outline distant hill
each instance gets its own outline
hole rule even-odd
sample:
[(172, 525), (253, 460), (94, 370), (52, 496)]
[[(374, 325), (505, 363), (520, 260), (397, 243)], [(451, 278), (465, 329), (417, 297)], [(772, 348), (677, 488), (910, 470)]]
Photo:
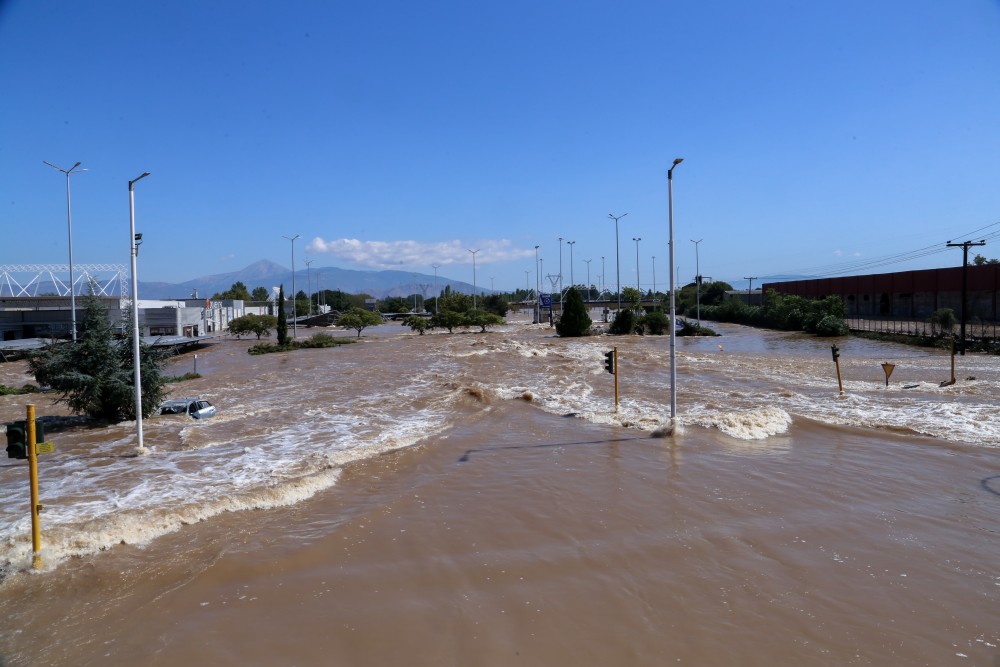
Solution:
[[(353, 294), (366, 293), (376, 298), (422, 294), (421, 284), (426, 285), (429, 298), (448, 285), (456, 292), (470, 293), (474, 290), (471, 284), (438, 276), (435, 289), (435, 275), (394, 270), (370, 271), (351, 270), (334, 267), (312, 267), (309, 271), (301, 269), (295, 272), (295, 289), (307, 291), (307, 277), (311, 283), (310, 291), (314, 292), (321, 289), (338, 290)], [(145, 282), (140, 281), (138, 285), (139, 297), (143, 299), (174, 299), (189, 298), (196, 292), (198, 297), (206, 298), (229, 289), (235, 282), (243, 282), (250, 291), (257, 287), (264, 287), (269, 290), (283, 284), (288, 295), (292, 290), (292, 275), (289, 269), (273, 262), (261, 259), (237, 271), (202, 276), (179, 283)], [(479, 287), (481, 292), (490, 292)]]

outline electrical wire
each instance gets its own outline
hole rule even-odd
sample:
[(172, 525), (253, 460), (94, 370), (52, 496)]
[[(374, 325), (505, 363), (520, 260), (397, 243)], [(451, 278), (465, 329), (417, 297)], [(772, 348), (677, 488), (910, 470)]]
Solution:
[[(952, 249), (947, 244), (951, 240), (908, 251), (866, 259), (861, 259), (835, 264), (823, 265), (801, 269), (779, 272), (779, 274), (791, 274), (804, 275), (810, 278), (818, 278), (861, 273), (876, 268), (920, 259), (942, 253), (948, 252)], [(969, 232), (953, 235), (952, 238), (973, 238), (986, 241), (1000, 238), (1000, 220)], [(983, 233), (992, 229), (989, 233)]]

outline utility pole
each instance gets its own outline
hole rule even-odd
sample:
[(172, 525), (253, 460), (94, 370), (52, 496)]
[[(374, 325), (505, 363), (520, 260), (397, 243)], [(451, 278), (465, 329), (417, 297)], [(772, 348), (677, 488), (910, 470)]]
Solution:
[(747, 306), (751, 305), (750, 300), (751, 302), (752, 288), (752, 281), (758, 277), (743, 277), (749, 281), (748, 288), (748, 299)]
[(588, 303), (591, 299), (590, 267), (591, 259), (584, 260), (587, 265), (587, 299)]
[(967, 283), (968, 249), (973, 246), (985, 246), (985, 240), (981, 240), (977, 242), (968, 241), (960, 243), (947, 242), (947, 247), (963, 247), (962, 284), (962, 306), (960, 332), (961, 344), (959, 354), (965, 356), (966, 338), (966, 326), (968, 305), (967, 302)]

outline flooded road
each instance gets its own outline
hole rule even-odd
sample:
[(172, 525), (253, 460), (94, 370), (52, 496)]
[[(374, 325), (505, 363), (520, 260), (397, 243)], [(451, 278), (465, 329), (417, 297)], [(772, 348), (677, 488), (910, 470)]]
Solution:
[[(671, 439), (650, 436), (667, 419), (669, 358), (666, 337), (558, 339), (547, 326), (513, 324), (485, 334), (413, 334), (395, 325), (368, 330), (359, 344), (251, 358), (244, 342), (230, 341), (199, 352), (201, 378), (179, 386), (175, 395), (202, 395), (220, 407), (219, 417), (202, 422), (162, 416), (146, 421), (147, 456), (134, 456), (134, 424), (52, 433), (58, 453), (41, 457), (44, 570), (30, 573), (30, 527), (24, 503), (6, 503), (0, 512), (1, 665), (274, 665), (740, 664), (993, 665), (999, 650), (1000, 549), (1000, 360), (976, 356), (961, 358), (960, 382), (945, 388), (950, 358), (941, 352), (852, 339), (838, 339), (847, 395), (840, 399), (828, 340), (719, 324), (720, 339), (678, 339), (678, 405), (682, 427)], [(25, 464), (8, 460), (0, 469), (2, 497), (26, 496)], [(603, 352), (619, 347), (621, 407), (614, 412), (613, 378), (603, 370)], [(23, 419), (24, 396), (0, 397), (2, 420)], [(4, 365), (2, 383), (17, 386), (16, 365)], [(177, 374), (191, 369), (189, 354), (174, 361)], [(879, 365), (897, 363), (888, 388)], [(60, 413), (37, 396), (39, 415)]]

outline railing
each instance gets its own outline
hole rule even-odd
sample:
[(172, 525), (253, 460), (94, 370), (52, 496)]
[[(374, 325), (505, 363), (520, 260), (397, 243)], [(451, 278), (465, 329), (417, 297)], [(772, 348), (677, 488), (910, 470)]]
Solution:
[[(937, 335), (945, 335), (953, 332), (942, 332), (940, 327), (931, 323), (929, 318), (924, 320), (909, 318), (898, 319), (887, 317), (880, 318), (868, 317), (849, 317), (844, 319), (851, 331), (858, 331), (929, 337)], [(1000, 330), (1000, 322), (986, 322), (976, 317), (966, 323), (966, 340), (997, 341)], [(957, 335), (961, 326), (957, 323), (952, 331)]]

